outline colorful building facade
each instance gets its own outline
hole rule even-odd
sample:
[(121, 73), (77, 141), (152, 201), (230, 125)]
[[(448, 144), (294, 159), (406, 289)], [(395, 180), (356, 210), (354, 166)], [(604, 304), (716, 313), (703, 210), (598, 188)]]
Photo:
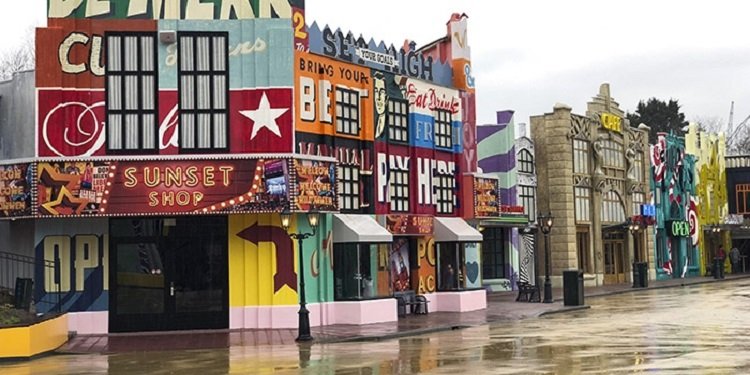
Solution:
[[(395, 293), (411, 290), (428, 296), (430, 311), (464, 311), (485, 308), (478, 243), (482, 236), (462, 219), (473, 214), (462, 197), (477, 188), (472, 173), (476, 171), (473, 79), (466, 37), (466, 17), (455, 15), (448, 24), (448, 36), (418, 50), (412, 45), (401, 49), (355, 40), (330, 29), (304, 25), (304, 2), (199, 2), (172, 0), (149, 6), (136, 1), (85, 5), (61, 1), (48, 2), (48, 26), (37, 30), (35, 155), (8, 155), (13, 160), (0, 166), (2, 217), (10, 249), (36, 258), (35, 297), (40, 312), (58, 309), (69, 313), (70, 330), (83, 334), (148, 330), (297, 327), (299, 264), (304, 264), (305, 289), (312, 325), (359, 324), (397, 320)], [(306, 213), (312, 210), (323, 212), (318, 230), (308, 227)], [(282, 228), (279, 213), (287, 208), (296, 214), (289, 229)], [(303, 242), (292, 241), (290, 233), (316, 233)], [(43, 260), (60, 264), (56, 272), (47, 273)]]
[[(729, 211), (725, 157), (726, 145), (724, 134), (713, 134), (699, 130), (697, 124), (690, 124), (688, 132), (685, 136), (686, 152), (695, 156), (695, 188), (699, 206), (698, 213), (698, 221), (701, 234), (698, 239), (698, 244), (700, 255), (699, 273), (706, 276), (708, 270), (713, 269), (713, 260), (720, 245), (724, 247), (725, 256), (731, 247), (730, 231), (732, 226)], [(730, 263), (725, 261), (725, 266), (729, 269)]]
[[(647, 127), (632, 127), (624, 117), (624, 113), (610, 94), (609, 83), (600, 85), (599, 93), (588, 103), (585, 115), (573, 114), (571, 108), (562, 104), (556, 105), (552, 113), (531, 117), (531, 129), (536, 151), (536, 162), (538, 181), (538, 212), (550, 213), (555, 218), (548, 238), (550, 250), (550, 258), (537, 254), (539, 270), (545, 270), (545, 261), (550, 263), (552, 285), (562, 286), (562, 271), (568, 269), (583, 270), (585, 285), (617, 284), (632, 281), (632, 264), (637, 261), (653, 264), (647, 239), (652, 230), (648, 227), (634, 234), (629, 234), (629, 224), (640, 214), (650, 192), (647, 176)], [(649, 267), (650, 278), (654, 276), (653, 267)], [(539, 273), (538, 279), (546, 275)]]
[(660, 134), (657, 139), (657, 143), (651, 146), (651, 182), (654, 193), (654, 202), (656, 210), (656, 231), (654, 235), (655, 247), (655, 266), (657, 279), (680, 278), (699, 275), (701, 265), (699, 246), (701, 234), (699, 218), (699, 201), (696, 193), (695, 156), (686, 153), (685, 139), (671, 134)]
[[(527, 200), (525, 205), (519, 205), (519, 195), (522, 188), (518, 186), (518, 172), (517, 157), (521, 160), (525, 172), (533, 173), (533, 169), (526, 161), (533, 163), (533, 156), (527, 147), (516, 151), (514, 111), (497, 111), (497, 123), (481, 125), (477, 127), (477, 148), (479, 168), (483, 174), (497, 179), (499, 184), (500, 215), (493, 217), (487, 217), (478, 221), (483, 233), (482, 251), (483, 279), (485, 285), (493, 291), (516, 290), (518, 281), (529, 281), (529, 272), (533, 267), (521, 268), (522, 258), (533, 265), (533, 259), (529, 259), (528, 246), (524, 246), (519, 228), (524, 228), (529, 222), (529, 212), (524, 210), (533, 209), (533, 203)], [(528, 193), (528, 189), (523, 189), (523, 193)]]

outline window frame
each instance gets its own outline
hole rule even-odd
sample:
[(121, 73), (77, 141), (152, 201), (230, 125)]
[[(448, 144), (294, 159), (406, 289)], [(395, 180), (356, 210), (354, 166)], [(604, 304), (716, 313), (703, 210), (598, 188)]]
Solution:
[[(229, 73), (229, 54), (228, 50), (229, 32), (213, 31), (209, 32), (199, 31), (177, 31), (177, 70), (179, 129), (179, 153), (191, 154), (228, 152), (230, 148), (231, 137), (229, 135), (230, 124), (229, 107), (229, 94), (230, 90)], [(198, 99), (199, 91), (197, 87), (198, 78), (202, 76), (209, 76), (209, 109), (199, 109)], [(208, 70), (198, 70), (197, 63), (198, 56), (197, 49), (198, 38), (209, 37), (208, 50), (208, 56), (209, 66)], [(199, 147), (198, 117), (203, 114), (209, 114), (209, 147)], [(193, 109), (183, 109), (183, 80), (184, 76), (193, 76)], [(192, 63), (193, 69), (189, 71), (183, 69), (181, 54), (184, 37), (191, 38), (192, 44)], [(224, 41), (224, 70), (216, 70), (214, 58), (214, 37), (222, 37)], [(183, 116), (193, 115), (193, 147), (186, 147), (185, 144)], [(215, 77), (223, 77), (225, 84), (223, 109), (216, 109), (215, 105), (217, 94), (215, 90)], [(225, 117), (223, 130), (225, 142), (225, 147), (216, 147), (215, 131), (217, 115)]]
[[(410, 206), (410, 194), (408, 182), (409, 180), (409, 170), (391, 169), (389, 171), (389, 186), (390, 212), (409, 212)], [(404, 196), (397, 193), (397, 191), (406, 193)], [(400, 181), (395, 181), (400, 178)]]
[[(361, 174), (358, 165), (345, 165), (341, 164), (337, 167), (338, 175), (338, 180), (339, 188), (338, 192), (340, 209), (342, 212), (347, 211), (358, 211), (361, 207)], [(347, 203), (351, 204), (347, 208)], [(347, 171), (349, 176), (347, 179)], [(349, 191), (347, 194), (347, 187)]]
[[(434, 112), (434, 130), (433, 128), (434, 143), (436, 148), (447, 150), (452, 150), (453, 144), (452, 112), (447, 110), (435, 109)], [(444, 126), (445, 132), (441, 131)]]
[[(387, 116), (388, 140), (397, 143), (408, 144), (409, 140), (409, 100), (393, 98), (389, 98), (387, 102)], [(396, 105), (405, 112), (395, 111)], [(400, 120), (401, 124), (396, 124), (396, 119)], [(395, 137), (394, 134), (400, 134), (400, 137)]]
[(583, 270), (584, 273), (590, 273), (591, 270), (589, 258), (589, 253), (591, 242), (590, 230), (588, 226), (578, 226), (576, 229), (576, 251), (579, 269)]
[(524, 208), (524, 213), (527, 217), (530, 222), (536, 222), (536, 203), (535, 199), (536, 191), (536, 186), (530, 185), (519, 185), (519, 199)]
[[(358, 137), (361, 133), (360, 92), (352, 89), (337, 85), (335, 88), (335, 110), (336, 134), (340, 134)], [(347, 109), (352, 113), (356, 113), (356, 118), (354, 118), (350, 115), (348, 116), (344, 116), (344, 110)], [(347, 102), (343, 101), (345, 96), (350, 99), (354, 98), (354, 102)], [(350, 126), (348, 132), (344, 127), (344, 121)], [(356, 131), (352, 130), (352, 125), (356, 125)]]
[[(158, 43), (157, 33), (152, 31), (106, 31), (104, 37), (104, 60), (105, 70), (104, 85), (105, 107), (105, 120), (107, 125), (105, 146), (107, 154), (118, 154), (122, 155), (135, 154), (157, 154), (160, 148), (159, 131), (159, 100), (158, 73), (159, 69), (158, 58)], [(138, 148), (126, 149), (127, 135), (126, 118), (130, 115), (137, 115), (138, 141)], [(132, 71), (126, 70), (126, 41), (127, 37), (137, 37), (136, 70)], [(128, 76), (137, 76), (137, 109), (126, 109), (128, 96), (126, 80)], [(110, 78), (114, 76), (121, 77), (120, 88), (120, 109), (114, 109), (110, 107), (112, 103), (109, 97), (110, 91)], [(152, 70), (147, 74), (143, 69), (143, 37), (150, 37), (152, 41)], [(119, 58), (120, 70), (114, 70), (110, 68), (109, 63), (111, 37), (120, 38)], [(109, 133), (111, 127), (110, 118), (114, 115), (120, 115), (120, 148), (112, 148), (112, 139)], [(143, 89), (145, 76), (153, 78), (152, 110), (143, 109), (144, 105)], [(153, 127), (152, 131), (153, 147), (144, 148), (144, 131), (144, 118), (147, 114), (153, 116)]]
[(590, 153), (591, 151), (591, 142), (587, 140), (578, 138), (574, 138), (572, 142), (573, 152), (573, 163), (574, 173), (587, 175), (591, 173)]
[(518, 153), (518, 172), (532, 174), (534, 173), (534, 157), (528, 149), (521, 149)]
[[(748, 198), (750, 198), (750, 184), (735, 184), (735, 196), (736, 214), (750, 214), (750, 207), (748, 204)], [(739, 204), (742, 202), (744, 204)], [(742, 197), (742, 199), (739, 198)]]
[[(578, 186), (574, 186), (574, 207), (575, 221), (582, 223), (590, 223), (592, 220), (591, 205), (592, 207), (592, 190), (590, 187)], [(583, 215), (585, 212), (585, 218)]]
[(435, 171), (433, 176), (435, 199), (436, 212), (439, 214), (452, 214), (455, 212), (456, 202), (456, 196), (455, 192), (456, 184), (456, 180), (454, 175), (449, 173), (442, 173)]
[[(506, 257), (505, 252), (508, 238), (503, 227), (486, 227), (483, 231), (483, 239), (481, 249), (481, 254), (482, 276), (484, 280), (491, 279), (502, 279), (507, 278), (506, 261)], [(489, 262), (488, 256), (492, 258), (492, 262)]]

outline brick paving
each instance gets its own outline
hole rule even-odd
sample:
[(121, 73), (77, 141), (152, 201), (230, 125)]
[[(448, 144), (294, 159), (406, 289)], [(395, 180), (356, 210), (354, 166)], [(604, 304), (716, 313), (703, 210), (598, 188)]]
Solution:
[[(488, 306), (486, 310), (460, 313), (442, 312), (434, 312), (427, 315), (408, 315), (395, 322), (381, 323), (365, 325), (334, 325), (311, 328), (312, 334), (315, 339), (311, 344), (356, 341), (380, 340), (474, 326), (497, 322), (532, 318), (547, 314), (575, 310), (586, 307), (565, 307), (562, 302), (562, 289), (557, 288), (553, 290), (554, 303), (514, 302), (518, 292), (500, 292), (488, 294)], [(188, 331), (77, 336), (73, 338), (55, 352), (60, 353), (110, 353), (167, 350), (206, 349), (225, 348), (237, 346), (294, 345), (297, 334), (297, 329), (260, 329), (258, 330), (232, 330)], [(728, 275), (722, 280), (705, 277), (698, 277), (657, 281), (649, 280), (649, 288), (632, 288), (627, 284), (611, 285), (585, 288), (585, 298), (590, 298), (621, 293), (635, 292), (651, 289), (677, 287), (687, 285), (727, 281), (750, 277), (749, 273), (748, 274)]]

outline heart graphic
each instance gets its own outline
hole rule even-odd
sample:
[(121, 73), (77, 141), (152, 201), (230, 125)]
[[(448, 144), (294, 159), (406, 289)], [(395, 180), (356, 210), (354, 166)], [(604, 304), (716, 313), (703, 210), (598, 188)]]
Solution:
[(470, 262), (466, 263), (466, 271), (467, 277), (471, 284), (474, 284), (477, 280), (479, 273), (479, 266), (477, 262)]

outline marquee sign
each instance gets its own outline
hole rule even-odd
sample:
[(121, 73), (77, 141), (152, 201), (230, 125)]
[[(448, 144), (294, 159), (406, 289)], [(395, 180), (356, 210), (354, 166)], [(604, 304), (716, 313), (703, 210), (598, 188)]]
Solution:
[(496, 179), (474, 177), (474, 217), (497, 217), (500, 213), (499, 209), (500, 205), (498, 191), (498, 180)]
[[(117, 216), (262, 212), (280, 211), (291, 203), (299, 210), (308, 210), (314, 207), (322, 211), (334, 211), (339, 209), (334, 187), (335, 163), (328, 161), (300, 159), (273, 159), (164, 160), (138, 161), (49, 161), (36, 164), (35, 177), (25, 177), (31, 187), (28, 202), (35, 202), (25, 215), (45, 217), (68, 216)], [(0, 166), (0, 180), (8, 179), (16, 184), (25, 172), (18, 172), (11, 166)], [(12, 191), (14, 199), (19, 190), (14, 187)]]
[(622, 131), (622, 119), (618, 116), (608, 113), (601, 113), (600, 117), (602, 125), (604, 128), (614, 132), (621, 133)]

